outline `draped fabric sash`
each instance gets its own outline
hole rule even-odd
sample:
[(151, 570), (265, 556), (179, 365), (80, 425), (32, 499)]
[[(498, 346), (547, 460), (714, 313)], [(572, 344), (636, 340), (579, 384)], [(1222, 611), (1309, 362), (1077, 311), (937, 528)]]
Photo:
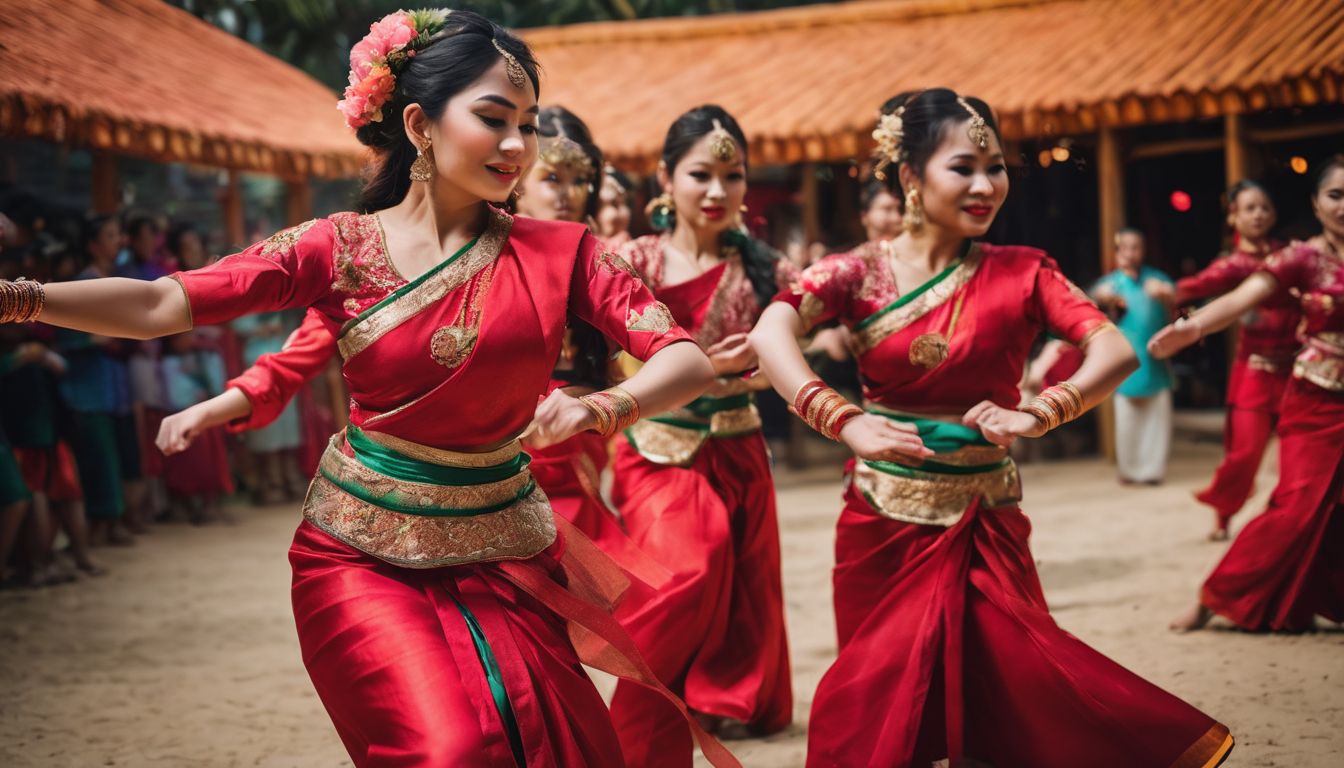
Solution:
[(855, 464), (853, 484), (875, 510), (885, 517), (906, 522), (947, 527), (955, 525), (975, 501), (986, 508), (1016, 505), (1021, 499), (1020, 479), (1015, 464), (1007, 454), (1007, 450), (986, 440), (979, 431), (961, 424), (897, 412), (869, 403), (866, 408), (870, 413), (915, 426), (925, 445), (936, 453), (933, 457), (915, 466), (889, 461), (861, 460)]
[(402, 286), (345, 324), (338, 334), (338, 347), (344, 359), (348, 361), (389, 333), (465, 284), (497, 258), (508, 239), (512, 221), (508, 215), (491, 208), (486, 228), (480, 236), (427, 272)]
[(982, 254), (972, 242), (963, 256), (955, 260), (946, 268), (923, 284), (865, 318), (854, 326), (853, 337), (856, 353), (861, 356), (871, 351), (889, 337), (908, 327), (953, 297), (976, 273), (982, 261)]

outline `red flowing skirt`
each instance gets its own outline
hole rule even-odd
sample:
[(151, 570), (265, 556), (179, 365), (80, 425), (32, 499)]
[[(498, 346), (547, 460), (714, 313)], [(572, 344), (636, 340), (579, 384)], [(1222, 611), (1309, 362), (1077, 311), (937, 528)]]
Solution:
[(1224, 436), (1224, 457), (1208, 487), (1196, 494), (1196, 500), (1214, 508), (1220, 522), (1225, 528), (1233, 515), (1240, 510), (1254, 490), (1254, 480), (1280, 412), (1280, 405), (1289, 377), (1287, 372), (1273, 373), (1249, 367), (1244, 359), (1237, 359), (1233, 364), (1228, 385), (1227, 408)]
[(1059, 627), (1049, 614), (1028, 545), (1030, 523), (1018, 508), (986, 510), (973, 505), (958, 524), (950, 528), (911, 524), (880, 517), (851, 486), (838, 526), (833, 594), (841, 647), (838, 658), (820, 682), (810, 714), (808, 768), (869, 766), (922, 768), (934, 760), (972, 758), (1003, 768), (1205, 768), (1221, 763), (1233, 744), (1225, 726), (1113, 662)]
[(165, 484), (170, 492), (183, 495), (221, 496), (234, 493), (234, 486), (230, 469), (226, 431), (221, 427), (202, 431), (186, 450), (176, 454), (164, 456), (160, 454), (165, 476)]
[(1284, 396), (1279, 427), (1281, 463), (1280, 478), (1265, 512), (1244, 527), (1204, 585), (1200, 602), (1247, 630), (1310, 630), (1317, 614), (1337, 622), (1344, 621), (1344, 393), (1333, 393), (1294, 378)]
[[(792, 696), (783, 605), (778, 524), (768, 452), (759, 432), (744, 436), (708, 439), (690, 467), (663, 466), (643, 459), (623, 437), (618, 440), (614, 471), (613, 498), (636, 545), (672, 572), (670, 581), (653, 596), (639, 602), (632, 596), (618, 616), (657, 675), (696, 712), (738, 720), (764, 734), (782, 729), (792, 721)], [(630, 764), (644, 766), (691, 766), (690, 741), (665, 704), (646, 690), (621, 682), (612, 701), (612, 715)]]
[(717, 741), (700, 730), (679, 701), (661, 685), (610, 614), (611, 604), (628, 583), (612, 563), (563, 522), (556, 543), (530, 559), (430, 569), (411, 569), (394, 566), (339, 542), (305, 521), (299, 526), (289, 553), (293, 573), (292, 600), (303, 660), (316, 689), (357, 768), (515, 766), (514, 745), (492, 693), (483, 660), (465, 615), (471, 614), (499, 672), (516, 725), (521, 756), (530, 768), (626, 765), (606, 707), (581, 664), (654, 687), (671, 703), (666, 712), (697, 741), (713, 766), (733, 768), (739, 764)]
[(515, 766), (506, 729), (495, 707), (480, 658), (457, 600), (476, 617), (497, 659), (517, 722), (528, 766), (621, 766), (624, 762), (603, 701), (580, 665), (562, 619), (506, 578), (497, 563), (422, 570), (393, 566), (339, 542), (304, 521), (298, 529), (289, 555), (293, 571), (292, 599), (303, 659), (317, 692), (357, 767)]

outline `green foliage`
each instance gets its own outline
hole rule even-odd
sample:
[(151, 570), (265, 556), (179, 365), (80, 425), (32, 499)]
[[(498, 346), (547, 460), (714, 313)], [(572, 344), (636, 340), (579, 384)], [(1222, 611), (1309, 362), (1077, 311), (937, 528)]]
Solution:
[[(300, 68), (335, 90), (345, 87), (350, 47), (367, 33), (370, 24), (388, 13), (416, 5), (402, 0), (166, 0)], [(588, 22), (749, 11), (808, 4), (805, 0), (548, 0), (540, 3), (521, 0), (465, 0), (446, 7), (476, 11), (512, 29)]]

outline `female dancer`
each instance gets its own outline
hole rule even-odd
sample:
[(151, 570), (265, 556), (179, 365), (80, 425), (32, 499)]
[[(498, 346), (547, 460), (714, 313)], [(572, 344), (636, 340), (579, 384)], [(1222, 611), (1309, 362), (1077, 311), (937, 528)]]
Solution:
[[(1295, 298), (1281, 291), (1243, 319), (1239, 329), (1236, 356), (1231, 368), (1226, 399), (1227, 411), (1224, 437), (1225, 455), (1208, 487), (1196, 494), (1196, 499), (1215, 510), (1215, 525), (1207, 538), (1214, 541), (1228, 539), (1228, 523), (1253, 492), (1255, 476), (1279, 414), (1279, 406), (1299, 344), (1295, 332), (1301, 317)], [(1224, 294), (1232, 290), (1260, 267), (1267, 255), (1282, 248), (1283, 244), (1268, 237), (1275, 222), (1275, 210), (1266, 190), (1254, 181), (1242, 180), (1228, 190), (1228, 221), (1233, 231), (1231, 248), (1200, 272), (1177, 282), (1177, 304), (1183, 304)]]
[(1311, 629), (1317, 614), (1337, 622), (1344, 621), (1344, 158), (1344, 154), (1328, 161), (1319, 174), (1312, 201), (1323, 234), (1303, 243), (1295, 243), (1272, 255), (1236, 289), (1161, 331), (1149, 344), (1155, 355), (1166, 358), (1287, 291), (1298, 298), (1305, 344), (1297, 356), (1280, 407), (1280, 480), (1264, 513), (1247, 524), (1202, 587), (1198, 605), (1171, 624), (1174, 630), (1198, 630), (1217, 612), (1244, 629), (1298, 631)]
[[(792, 699), (783, 613), (778, 528), (770, 463), (751, 392), (762, 380), (743, 377), (756, 363), (745, 336), (771, 296), (797, 274), (790, 262), (744, 233), (735, 223), (746, 189), (747, 141), (733, 117), (717, 106), (701, 106), (678, 117), (667, 133), (658, 174), (664, 194), (652, 203), (654, 225), (674, 223), (669, 233), (637, 238), (620, 252), (709, 354), (719, 378), (707, 394), (680, 410), (637, 422), (617, 441), (612, 497), (636, 545), (673, 572), (670, 584), (621, 618), (656, 671), (713, 730), (731, 720), (734, 732), (770, 733), (786, 727), (792, 718)], [(628, 758), (641, 765), (690, 765), (691, 754), (683, 734), (661, 716), (662, 704), (627, 685), (620, 685), (612, 700), (612, 713)]]
[[(352, 52), (352, 83), (340, 108), (381, 162), (365, 190), (365, 215), (346, 213), (299, 225), (207, 268), (152, 282), (91, 280), (47, 287), (26, 283), (0, 283), (0, 321), (32, 318), (104, 335), (151, 338), (249, 313), (312, 306), (336, 332), (351, 393), (350, 429), (334, 437), (311, 488), (291, 553), (295, 615), (305, 664), (354, 762), (359, 766), (623, 765), (623, 758), (603, 702), (579, 665), (580, 658), (651, 681), (651, 673), (602, 605), (615, 595), (609, 563), (581, 541), (558, 534), (544, 494), (536, 489), (516, 437), (532, 422), (531, 441), (546, 446), (593, 427), (608, 434), (633, 420), (641, 406), (655, 413), (685, 402), (713, 377), (705, 357), (638, 281), (600, 256), (597, 242), (582, 227), (516, 219), (484, 202), (506, 198), (535, 156), (536, 65), (525, 45), (503, 28), (473, 13), (437, 10), (387, 15)], [(567, 312), (592, 323), (648, 364), (624, 385), (577, 400), (557, 391), (536, 406), (559, 349)], [(702, 736), (714, 761), (734, 763), (710, 737)]]
[[(169, 418), (160, 435), (160, 446), (171, 454), (190, 445), (196, 435), (213, 426), (227, 423), (232, 431), (257, 429), (268, 425), (309, 379), (324, 369), (336, 350), (336, 342), (323, 323), (320, 313), (311, 311), (280, 352), (265, 355), (239, 377), (229, 382), (227, 392)], [(550, 500), (553, 512), (571, 523), (608, 554), (619, 557), (622, 565), (635, 570), (644, 581), (661, 582), (667, 575), (634, 548), (600, 494), (600, 476), (608, 462), (607, 439), (593, 432), (582, 432), (552, 446), (529, 449), (531, 474)], [(583, 121), (561, 107), (542, 108), (538, 119), (539, 157), (520, 183), (518, 213), (542, 220), (579, 222), (592, 216), (597, 198), (590, 192), (596, 168), (601, 168), (601, 154)], [(590, 325), (572, 317), (547, 392), (562, 388), (572, 397), (582, 397), (607, 387), (608, 346), (605, 337)]]
[[(883, 106), (877, 129), (880, 173), (895, 164), (905, 193), (907, 229), (884, 256), (832, 256), (811, 267), (767, 309), (750, 337), (764, 371), (809, 425), (857, 453), (837, 531), (834, 594), (840, 651), (816, 692), (809, 727), (809, 766), (923, 766), (947, 756), (953, 765), (990, 763), (999, 768), (1136, 768), (1214, 766), (1233, 744), (1225, 727), (1111, 661), (1058, 627), (1050, 617), (1027, 542), (1030, 524), (1019, 508), (1020, 485), (1006, 448), (1016, 437), (1037, 437), (1106, 398), (1134, 367), (1134, 352), (1103, 316), (1044, 253), (1030, 248), (979, 244), (1008, 192), (1008, 176), (992, 111), (982, 101), (939, 88), (895, 97)], [(831, 317), (852, 328), (868, 404), (866, 413), (823, 384), (809, 370), (794, 339)], [(1019, 412), (1017, 386), (1033, 339), (1044, 330), (1085, 348), (1087, 360), (1070, 381), (1048, 389)]]

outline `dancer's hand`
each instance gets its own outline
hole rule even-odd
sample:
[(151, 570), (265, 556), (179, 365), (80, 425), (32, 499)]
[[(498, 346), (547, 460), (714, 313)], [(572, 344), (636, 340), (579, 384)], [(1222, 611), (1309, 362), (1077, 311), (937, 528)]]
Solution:
[(898, 461), (917, 464), (932, 456), (933, 452), (924, 446), (916, 427), (912, 424), (896, 422), (881, 416), (864, 414), (850, 419), (840, 431), (840, 439), (861, 459), (880, 461)]
[(757, 362), (756, 354), (750, 343), (746, 333), (735, 333), (724, 338), (705, 350), (717, 375), (735, 374), (756, 366)]
[(1039, 437), (1045, 434), (1046, 428), (1033, 414), (1001, 407), (986, 399), (968, 411), (962, 419), (962, 423), (967, 426), (978, 428), (987, 440), (1007, 448), (1019, 437)]
[(521, 438), (526, 448), (539, 449), (560, 443), (578, 433), (592, 428), (597, 423), (593, 413), (576, 398), (567, 394), (560, 389), (556, 389), (540, 401), (533, 420)]
[(1203, 331), (1198, 321), (1191, 318), (1179, 318), (1173, 323), (1162, 329), (1150, 339), (1147, 345), (1148, 350), (1156, 359), (1165, 359), (1170, 357), (1200, 340), (1203, 336)]
[(166, 417), (162, 422), (155, 443), (164, 455), (172, 455), (186, 450), (206, 427), (207, 410), (203, 402)]

